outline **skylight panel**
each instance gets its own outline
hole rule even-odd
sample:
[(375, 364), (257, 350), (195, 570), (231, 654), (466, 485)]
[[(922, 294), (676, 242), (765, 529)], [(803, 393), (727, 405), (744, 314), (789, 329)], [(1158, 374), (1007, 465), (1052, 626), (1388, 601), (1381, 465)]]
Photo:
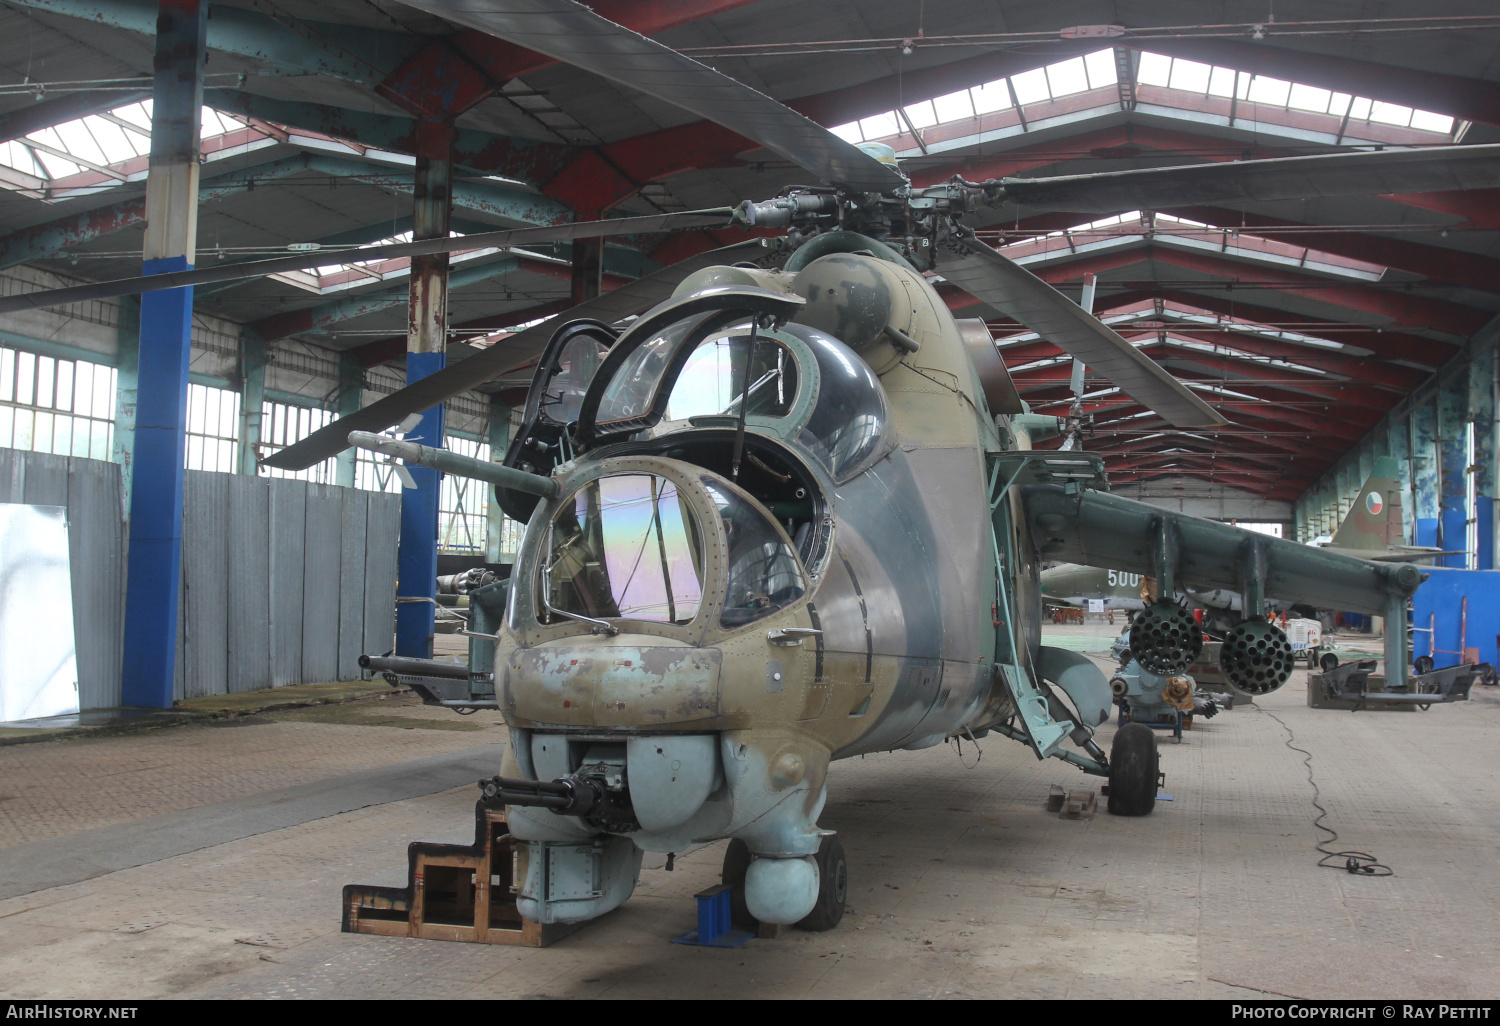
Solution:
[(100, 147), (83, 120), (77, 120), (58, 125), (53, 131), (54, 136), (59, 139), (61, 143), (52, 143), (68, 153), (97, 164), (109, 164), (109, 158)]
[(968, 89), (935, 98), (932, 102), (938, 121), (944, 123), (955, 121), (975, 116), (975, 108)]
[(1454, 119), (1453, 117), (1420, 110), (1415, 110), (1412, 116), (1410, 127), (1417, 129), (1445, 134), (1450, 134), (1453, 129)]
[(1353, 101), (1348, 112), (1351, 120), (1358, 121), (1368, 120), (1370, 114), (1372, 105), (1372, 101), (1367, 98), (1357, 97)]
[(1233, 97), (1235, 88), (1236, 72), (1232, 69), (1216, 66), (1212, 66), (1207, 92), (1210, 95), (1226, 98)]
[(929, 127), (937, 123), (938, 119), (932, 101), (923, 101), (903, 108), (912, 126), (917, 129)]
[(1012, 104), (1005, 79), (1000, 79), (971, 89), (972, 103), (977, 114), (985, 114), (1009, 108)]
[(830, 132), (850, 143), (861, 143), (864, 139), (858, 121), (828, 128)]
[(897, 135), (900, 129), (894, 110), (868, 118), (861, 119), (859, 123), (865, 139), (879, 139)]
[(39, 178), (46, 178), (46, 172), (33, 156), (31, 150), (20, 143), (15, 141), (9, 141), (0, 146), (0, 164), (7, 166)]
[(1054, 98), (1086, 91), (1090, 86), (1083, 58), (1079, 57), (1044, 67), (1051, 96)]
[(1050, 100), (1051, 96), (1048, 86), (1045, 68), (1039, 68), (1011, 76), (1010, 81), (1017, 99), (1022, 105)]
[(1285, 106), (1288, 102), (1291, 86), (1289, 82), (1257, 75), (1252, 80), (1250, 84), (1248, 99), (1257, 103), (1263, 103), (1274, 106)]
[(1141, 52), (1137, 73), (1137, 79), (1140, 84), (1168, 87), (1170, 77), (1172, 58), (1148, 52)]
[(1329, 113), (1332, 98), (1331, 91), (1317, 87), (1298, 83), (1293, 83), (1290, 90), (1288, 104), (1291, 108), (1319, 113)]
[(137, 126), (149, 132), (151, 125), (151, 100), (146, 100), (119, 108), (111, 112), (116, 116)]
[(1117, 84), (1118, 79), (1114, 53), (1113, 49), (1105, 49), (1087, 55), (1083, 58), (1090, 87), (1095, 89)]
[(1197, 93), (1207, 93), (1212, 69), (1210, 65), (1181, 59), (1173, 59), (1169, 79), (1169, 87)]
[(1403, 127), (1409, 126), (1413, 112), (1412, 108), (1380, 101), (1374, 101), (1368, 119), (1374, 122)]
[(138, 155), (138, 151), (129, 133), (117, 125), (97, 116), (85, 119), (84, 123), (106, 158), (98, 163), (110, 164), (130, 159)]

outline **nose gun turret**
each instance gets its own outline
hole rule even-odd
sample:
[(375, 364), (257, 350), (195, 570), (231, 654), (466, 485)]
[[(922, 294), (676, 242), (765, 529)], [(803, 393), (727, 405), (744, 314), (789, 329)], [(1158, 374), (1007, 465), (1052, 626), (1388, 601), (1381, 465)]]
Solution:
[(623, 766), (607, 763), (584, 765), (570, 775), (548, 781), (534, 781), (497, 776), (477, 782), (485, 801), (506, 805), (546, 808), (560, 815), (578, 817), (600, 829), (624, 833), (640, 830), (630, 799)]

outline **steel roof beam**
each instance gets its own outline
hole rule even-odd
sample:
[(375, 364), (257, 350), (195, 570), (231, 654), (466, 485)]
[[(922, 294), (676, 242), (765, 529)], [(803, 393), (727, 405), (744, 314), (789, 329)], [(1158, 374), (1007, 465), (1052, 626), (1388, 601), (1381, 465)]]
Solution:
[(1318, 226), (1274, 217), (1207, 206), (1162, 208), (1161, 213), (1183, 217), (1221, 228), (1245, 230), (1253, 234), (1257, 228), (1299, 228), (1295, 234), (1272, 236), (1278, 241), (1419, 274), (1432, 280), (1488, 292), (1500, 292), (1500, 259), (1469, 252), (1391, 238), (1366, 232), (1337, 230), (1317, 231)]
[[(68, 248), (84, 244), (117, 231), (143, 224), (146, 219), (145, 197), (137, 197), (19, 230), (0, 238), (0, 268), (61, 256)], [(200, 203), (247, 191), (257, 185), (289, 176), (308, 169), (308, 157), (298, 155), (292, 157), (202, 179), (199, 190)]]
[(1441, 331), (1462, 340), (1487, 324), (1492, 314), (1445, 301), (1381, 288), (1365, 288), (1346, 285), (1331, 279), (1288, 271), (1282, 265), (1258, 262), (1252, 256), (1210, 254), (1196, 251), (1186, 251), (1142, 241), (1100, 253), (1075, 255), (1063, 253), (1043, 266), (1028, 265), (1028, 269), (1053, 285), (1073, 280), (1089, 272), (1098, 274), (1152, 261), (1198, 272), (1232, 283), (1243, 280), (1246, 268), (1255, 268), (1254, 288), (1287, 293), (1384, 318), (1397, 325)]
[(1395, 331), (1386, 331), (1374, 329), (1327, 331), (1327, 319), (1251, 304), (1226, 296), (1204, 295), (1176, 288), (1170, 289), (1135, 290), (1100, 296), (1095, 312), (1103, 314), (1113, 310), (1124, 309), (1158, 298), (1230, 317), (1270, 324), (1295, 325), (1286, 329), (1316, 337), (1321, 337), (1369, 351), (1379, 358), (1413, 364), (1429, 369), (1438, 368), (1455, 354), (1457, 348), (1449, 343)]
[[(378, 82), (382, 64), (393, 66), (414, 47), (416, 37), (406, 34), (324, 22), (301, 23), (308, 31), (302, 32), (255, 11), (220, 4), (213, 5), (207, 25), (207, 48), (261, 62), (279, 70), (330, 76), (371, 86)], [(154, 0), (9, 0), (13, 5), (155, 37), (158, 7)]]
[(0, 115), (0, 142), (14, 140), (44, 129), (150, 98), (152, 90), (144, 88), (139, 91), (111, 92), (83, 92), (64, 95), (56, 99), (47, 100)]
[[(416, 154), (418, 121), (409, 118), (298, 101), (278, 100), (239, 90), (206, 89), (205, 104), (213, 109), (266, 121), (361, 145), (403, 154)], [(570, 147), (460, 128), (454, 131), (453, 160), (466, 170), (534, 183), (551, 179), (576, 151)]]
[[(710, 122), (695, 122), (621, 140), (581, 154), (544, 189), (578, 210), (606, 210), (635, 193), (642, 185), (689, 170), (737, 166), (741, 155), (759, 149), (758, 145), (730, 130)], [(1038, 44), (1023, 54), (999, 52), (867, 81), (824, 93), (781, 101), (821, 125), (837, 124), (891, 110), (901, 102), (910, 104), (1089, 52), (1099, 47), (1091, 43)]]
[[(251, 327), (267, 342), (302, 334), (328, 331), (336, 326), (358, 318), (404, 306), (409, 302), (410, 285), (404, 275), (400, 281), (394, 284), (346, 296), (309, 308), (276, 314), (251, 323)], [(449, 288), (453, 291), (503, 275), (519, 268), (520, 258), (510, 257), (494, 260), (474, 267), (461, 267), (450, 272)]]
[[(566, 223), (574, 219), (573, 211), (553, 199), (523, 190), (470, 182), (455, 182), (451, 191), (454, 210), (462, 210), (528, 225), (546, 225)], [(414, 180), (413, 172), (358, 161), (353, 159), (312, 154), (307, 158), (309, 169), (375, 186), (390, 192), (406, 195), (412, 192)]]

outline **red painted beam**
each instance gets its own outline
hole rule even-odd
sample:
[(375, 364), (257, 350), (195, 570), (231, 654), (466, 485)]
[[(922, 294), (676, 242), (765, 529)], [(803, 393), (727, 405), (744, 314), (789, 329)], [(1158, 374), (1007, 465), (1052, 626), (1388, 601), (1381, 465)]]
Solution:
[(1081, 278), (1086, 273), (1100, 274), (1151, 261), (1206, 274), (1231, 282), (1246, 282), (1248, 287), (1281, 291), (1382, 317), (1402, 326), (1426, 328), (1466, 338), (1489, 321), (1491, 314), (1441, 300), (1401, 292), (1339, 284), (1328, 279), (1222, 255), (1185, 251), (1143, 243), (1106, 252), (1072, 257), (1065, 255), (1043, 266), (1027, 266), (1035, 275), (1055, 285)]
[(1473, 190), (1410, 194), (1390, 194), (1380, 197), (1408, 205), (1464, 218), (1470, 226), (1485, 229), (1500, 229), (1500, 189), (1477, 189)]
[(1342, 327), (1336, 332), (1320, 332), (1329, 322), (1325, 319), (1247, 303), (1233, 297), (1205, 295), (1174, 289), (1152, 289), (1101, 295), (1096, 303), (1096, 311), (1103, 313), (1120, 309), (1130, 309), (1157, 298), (1225, 316), (1278, 325), (1315, 337), (1322, 337), (1368, 351), (1380, 358), (1415, 363), (1428, 368), (1438, 368), (1458, 350), (1451, 344), (1397, 331), (1351, 330)]
[[(1258, 362), (1230, 352), (1211, 353), (1178, 344), (1169, 334), (1166, 342), (1156, 341), (1144, 349), (1169, 350), (1171, 358), (1189, 360), (1209, 367), (1220, 368), (1261, 378), (1274, 378), (1291, 382), (1287, 387), (1330, 388), (1349, 389), (1351, 393), (1377, 395), (1396, 400), (1407, 394), (1426, 377), (1397, 367), (1372, 363), (1362, 364), (1346, 358), (1342, 363), (1350, 372), (1340, 380)], [(1125, 336), (1129, 341), (1138, 341), (1143, 337), (1156, 339), (1156, 332), (1144, 333), (1131, 333)], [(1389, 381), (1379, 381), (1381, 369), (1393, 372)], [(1161, 360), (1162, 356), (1152, 352), (1153, 358)]]
[[(1221, 335), (1192, 341), (1210, 345), (1222, 338), (1226, 343), (1216, 354), (1186, 346), (1168, 330), (1166, 342), (1156, 342), (1179, 355), (1213, 366), (1233, 366), (1238, 372), (1312, 383), (1347, 384), (1385, 391), (1387, 395), (1405, 395), (1426, 381), (1428, 376), (1412, 369), (1383, 363), (1337, 356), (1286, 342), (1258, 338), (1252, 335)], [(1268, 357), (1339, 375), (1344, 381), (1332, 380), (1310, 372), (1258, 363), (1251, 356)], [(1127, 341), (1138, 342), (1160, 338), (1157, 332), (1133, 332), (1124, 325), (1121, 334)]]
[[(1492, 292), (1500, 291), (1500, 260), (1482, 255), (1360, 232), (1307, 230), (1275, 238), (1288, 243), (1420, 274), (1432, 280)], [(1256, 228), (1279, 227), (1314, 228), (1301, 222), (1207, 206), (1187, 206), (1165, 209), (1161, 212), (1225, 228)]]

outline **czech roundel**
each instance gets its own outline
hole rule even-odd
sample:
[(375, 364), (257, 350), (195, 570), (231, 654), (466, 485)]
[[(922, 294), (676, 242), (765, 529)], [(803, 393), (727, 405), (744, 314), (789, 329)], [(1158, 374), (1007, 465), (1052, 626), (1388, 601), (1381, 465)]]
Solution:
[(1366, 506), (1369, 513), (1373, 515), (1378, 515), (1383, 508), (1384, 503), (1381, 494), (1372, 490), (1366, 497)]

